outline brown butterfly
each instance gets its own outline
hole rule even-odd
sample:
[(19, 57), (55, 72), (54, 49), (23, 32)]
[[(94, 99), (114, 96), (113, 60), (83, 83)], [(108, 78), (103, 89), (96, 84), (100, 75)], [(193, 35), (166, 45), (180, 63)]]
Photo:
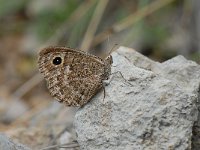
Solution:
[(111, 74), (112, 56), (108, 56), (105, 60), (93, 55), (82, 51), (64, 47), (49, 47), (42, 49), (39, 53), (39, 57), (38, 61), (39, 67), (40, 72), (42, 73), (48, 84), (48, 88), (50, 92), (50, 94), (61, 102), (65, 103), (68, 106), (82, 106), (88, 102), (103, 86), (103, 80), (107, 80)]

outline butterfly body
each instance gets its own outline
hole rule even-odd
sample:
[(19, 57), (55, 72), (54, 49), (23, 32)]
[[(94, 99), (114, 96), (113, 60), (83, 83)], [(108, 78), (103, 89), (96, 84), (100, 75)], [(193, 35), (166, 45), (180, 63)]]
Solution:
[(85, 52), (69, 48), (63, 47), (48, 47), (40, 51), (39, 56), (38, 62), (40, 71), (43, 75), (48, 84), (48, 88), (52, 96), (56, 98), (59, 102), (63, 102), (68, 106), (82, 106), (88, 102), (103, 86), (103, 80), (107, 80), (109, 78), (111, 71), (112, 58), (113, 57), (109, 56), (104, 60), (98, 57)]

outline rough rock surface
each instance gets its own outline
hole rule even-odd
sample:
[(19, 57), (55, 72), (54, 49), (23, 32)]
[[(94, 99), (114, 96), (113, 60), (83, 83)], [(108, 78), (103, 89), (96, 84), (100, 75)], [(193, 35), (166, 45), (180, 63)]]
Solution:
[[(78, 110), (76, 114), (74, 123), (77, 134), (77, 139), (81, 149), (88, 150), (103, 150), (107, 149), (112, 150), (165, 150), (181, 150), (198, 149), (195, 144), (198, 144), (198, 137), (193, 135), (193, 128), (196, 123), (198, 127), (198, 106), (199, 94), (200, 72), (200, 66), (195, 62), (187, 60), (182, 56), (178, 56), (165, 62), (161, 63), (155, 62), (151, 60), (131, 49), (123, 47), (121, 47), (112, 54), (113, 58), (112, 76), (109, 84), (105, 87), (106, 95), (105, 99), (103, 101), (103, 91), (98, 93), (88, 104)], [(118, 71), (122, 73), (123, 77), (118, 72)], [(192, 140), (196, 141), (194, 144)]]
[(3, 134), (0, 133), (0, 150), (31, 150), (31, 149), (21, 144), (17, 143), (14, 142)]

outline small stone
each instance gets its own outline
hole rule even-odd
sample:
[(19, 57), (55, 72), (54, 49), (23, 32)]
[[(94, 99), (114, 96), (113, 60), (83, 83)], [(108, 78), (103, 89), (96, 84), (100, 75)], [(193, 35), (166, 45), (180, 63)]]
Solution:
[(30, 148), (26, 147), (26, 146), (19, 143), (16, 143), (11, 140), (11, 139), (4, 135), (5, 134), (0, 133), (0, 150), (32, 150)]

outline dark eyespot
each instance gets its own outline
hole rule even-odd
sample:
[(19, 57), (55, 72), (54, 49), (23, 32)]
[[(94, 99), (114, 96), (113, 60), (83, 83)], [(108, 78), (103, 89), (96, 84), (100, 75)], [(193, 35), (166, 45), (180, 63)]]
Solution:
[(62, 58), (60, 57), (56, 57), (53, 59), (53, 63), (54, 65), (58, 65), (62, 63)]

